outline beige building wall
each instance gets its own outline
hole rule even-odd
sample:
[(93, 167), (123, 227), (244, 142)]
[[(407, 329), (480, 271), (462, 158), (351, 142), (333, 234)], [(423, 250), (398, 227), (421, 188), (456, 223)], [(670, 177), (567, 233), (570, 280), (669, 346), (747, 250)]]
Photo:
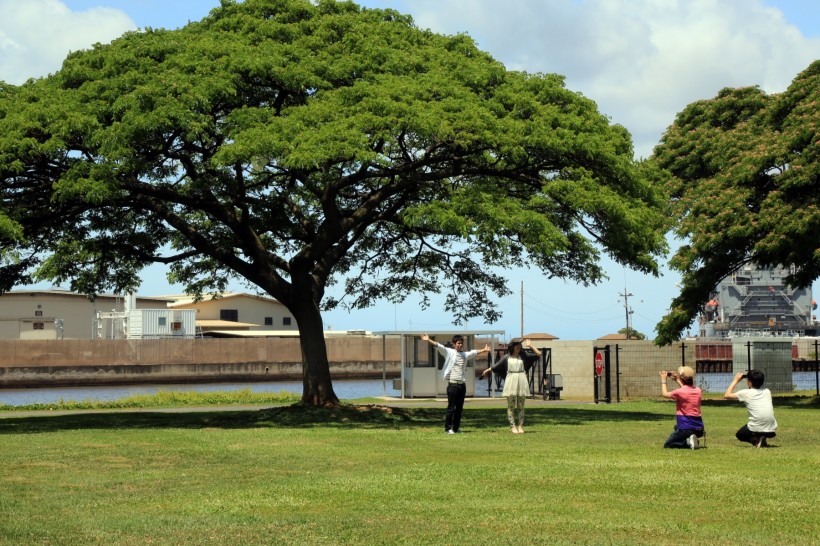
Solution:
[(17, 339), (37, 339), (41, 323), (49, 324), (50, 340), (60, 337), (54, 322), (61, 320), (63, 325), (62, 335), (63, 339), (91, 339), (94, 316), (94, 306), (85, 296), (68, 293), (25, 291), (19, 293), (8, 292), (0, 296), (0, 316), (6, 321), (17, 322), (18, 328)]
[[(274, 330), (298, 330), (295, 320), (285, 306), (274, 299), (254, 296), (249, 294), (235, 294), (216, 299), (205, 299), (196, 303), (187, 301), (168, 305), (174, 309), (197, 309), (196, 320), (220, 320), (222, 310), (231, 310), (236, 312), (238, 322), (254, 324), (249, 331)], [(269, 319), (270, 324), (266, 324), (266, 318)]]
[[(95, 316), (97, 312), (124, 311), (124, 299), (111, 295), (99, 295), (95, 302), (90, 302), (86, 296), (65, 291), (46, 290), (44, 291), (11, 291), (0, 295), (0, 339), (29, 339), (33, 340), (52, 339), (92, 339), (96, 328)], [(166, 308), (166, 301), (157, 299), (137, 298), (137, 308)], [(106, 325), (101, 329), (104, 333), (110, 331)]]
[(21, 324), (18, 319), (6, 318), (0, 318), (0, 339), (20, 339), (20, 328)]
[(57, 339), (61, 332), (58, 328), (56, 320), (24, 319), (19, 322), (20, 328), (19, 335), (20, 339), (29, 340), (48, 340)]
[[(0, 339), (101, 339), (125, 337), (121, 321), (108, 318), (96, 320), (97, 312), (107, 314), (125, 311), (125, 298), (112, 295), (99, 295), (93, 303), (84, 295), (61, 290), (12, 291), (0, 295)], [(256, 324), (251, 330), (275, 330), (298, 331), (297, 324), (286, 307), (274, 299), (254, 296), (249, 294), (236, 294), (213, 300), (205, 300), (195, 303), (189, 301), (174, 305), (169, 297), (136, 297), (136, 309), (197, 309), (196, 320), (209, 319), (219, 319), (222, 309), (235, 310), (239, 322)], [(266, 317), (271, 324), (266, 326)]]

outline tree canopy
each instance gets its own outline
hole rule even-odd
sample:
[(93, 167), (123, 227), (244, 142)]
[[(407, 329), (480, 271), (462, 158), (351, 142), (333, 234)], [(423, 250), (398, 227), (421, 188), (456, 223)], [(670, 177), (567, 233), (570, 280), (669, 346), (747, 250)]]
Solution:
[(768, 95), (756, 87), (722, 90), (714, 99), (695, 102), (685, 108), (664, 135), (651, 160), (670, 174), (668, 188), (672, 197), (672, 218), (676, 219), (675, 232), (685, 243), (673, 257), (670, 265), (682, 273), (682, 292), (673, 300), (671, 310), (659, 324), (657, 342), (667, 343), (678, 339), (681, 332), (689, 326), (718, 283), (745, 263), (753, 262), (765, 267), (779, 265), (793, 269), (786, 282), (797, 288), (809, 286), (820, 274), (820, 139), (818, 132), (820, 89), (820, 61), (816, 61), (795, 78), (785, 93)]
[[(665, 251), (658, 195), (649, 172), (634, 162), (630, 134), (598, 112), (595, 102), (565, 88), (562, 76), (508, 71), (463, 35), (443, 36), (416, 27), (410, 18), (391, 10), (367, 10), (349, 2), (293, 0), (225, 1), (206, 18), (177, 30), (146, 29), (68, 56), (60, 71), (48, 77), (0, 89), (0, 235), (4, 240), (0, 291), (35, 278), (67, 282), (80, 293), (134, 289), (143, 266), (156, 262), (170, 264), (172, 281), (185, 283), (187, 292), (204, 295), (221, 291), (231, 278), (243, 279), (281, 302), (292, 312), (299, 328), (304, 361), (304, 403), (338, 404), (330, 379), (320, 311), (339, 305), (362, 308), (382, 299), (401, 302), (410, 292), (447, 294), (446, 306), (455, 323), (468, 317), (498, 318), (491, 299), (510, 292), (498, 270), (526, 263), (552, 275), (588, 285), (606, 276), (599, 263), (600, 251), (639, 271), (657, 273), (656, 258)], [(326, 298), (326, 288), (338, 282), (344, 297)]]
[(638, 331), (631, 327), (625, 327), (620, 329), (617, 333), (626, 335), (628, 339), (642, 340), (646, 339), (646, 335)]

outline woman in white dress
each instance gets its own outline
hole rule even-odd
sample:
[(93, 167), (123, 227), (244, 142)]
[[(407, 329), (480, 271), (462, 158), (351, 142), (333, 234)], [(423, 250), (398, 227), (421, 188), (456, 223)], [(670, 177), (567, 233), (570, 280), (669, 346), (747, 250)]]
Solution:
[[(506, 374), (502, 396), (507, 397), (507, 413), (511, 428), (511, 432), (517, 434), (524, 433), (523, 429), (525, 400), (530, 394), (530, 388), (526, 372), (538, 359), (542, 353), (533, 347), (529, 339), (513, 338), (508, 345), (508, 353), (503, 357), (492, 367), (483, 372), (482, 377), (486, 377), (491, 371), (500, 374)], [(528, 349), (533, 352), (526, 352), (522, 349)]]

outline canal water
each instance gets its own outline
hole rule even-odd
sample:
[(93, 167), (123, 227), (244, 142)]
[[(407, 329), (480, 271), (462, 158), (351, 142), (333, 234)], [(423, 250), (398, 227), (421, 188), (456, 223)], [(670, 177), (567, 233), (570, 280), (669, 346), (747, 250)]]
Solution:
[[(0, 389), (0, 405), (11, 406), (58, 403), (62, 401), (113, 401), (137, 395), (151, 395), (162, 391), (171, 392), (204, 392), (249, 390), (253, 392), (291, 392), (301, 396), (302, 388), (301, 380), (288, 382), (181, 384), (105, 386), (81, 387)], [(392, 388), (392, 380), (383, 381), (379, 380), (333, 380), (334, 391), (341, 400), (385, 396), (398, 397), (402, 393)], [(731, 382), (732, 373), (703, 373), (698, 375), (698, 386), (710, 393), (722, 393)], [(814, 372), (794, 372), (792, 377), (794, 390), (814, 392), (817, 388), (817, 378)], [(475, 394), (479, 397), (490, 396), (486, 381), (477, 381)]]
[[(137, 395), (151, 395), (162, 391), (169, 392), (205, 392), (250, 390), (252, 392), (291, 392), (301, 396), (302, 381), (276, 382), (185, 384), (139, 385), (72, 387), (24, 388), (0, 389), (0, 405), (15, 406), (56, 403), (63, 401), (113, 401)], [(401, 392), (392, 390), (392, 381), (388, 380), (384, 383), (380, 380), (333, 380), (333, 387), (336, 394), (342, 400), (368, 397), (387, 396), (400, 396)]]
[[(696, 386), (702, 387), (703, 391), (713, 394), (716, 393), (723, 393), (730, 384), (734, 376), (732, 373), (698, 373), (696, 376)], [(794, 391), (815, 391), (817, 387), (817, 379), (814, 371), (810, 372), (792, 372), (792, 383)], [(740, 386), (734, 390), (739, 390), (746, 387), (746, 381), (741, 381)], [(773, 390), (773, 394), (780, 394)], [(764, 383), (764, 389), (767, 384)]]

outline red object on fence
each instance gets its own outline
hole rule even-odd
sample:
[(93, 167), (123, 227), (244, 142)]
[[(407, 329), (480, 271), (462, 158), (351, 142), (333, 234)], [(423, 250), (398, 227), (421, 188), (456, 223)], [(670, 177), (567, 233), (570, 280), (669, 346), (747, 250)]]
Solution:
[(732, 360), (732, 347), (731, 343), (699, 343), (695, 345), (696, 351), (696, 360)]

